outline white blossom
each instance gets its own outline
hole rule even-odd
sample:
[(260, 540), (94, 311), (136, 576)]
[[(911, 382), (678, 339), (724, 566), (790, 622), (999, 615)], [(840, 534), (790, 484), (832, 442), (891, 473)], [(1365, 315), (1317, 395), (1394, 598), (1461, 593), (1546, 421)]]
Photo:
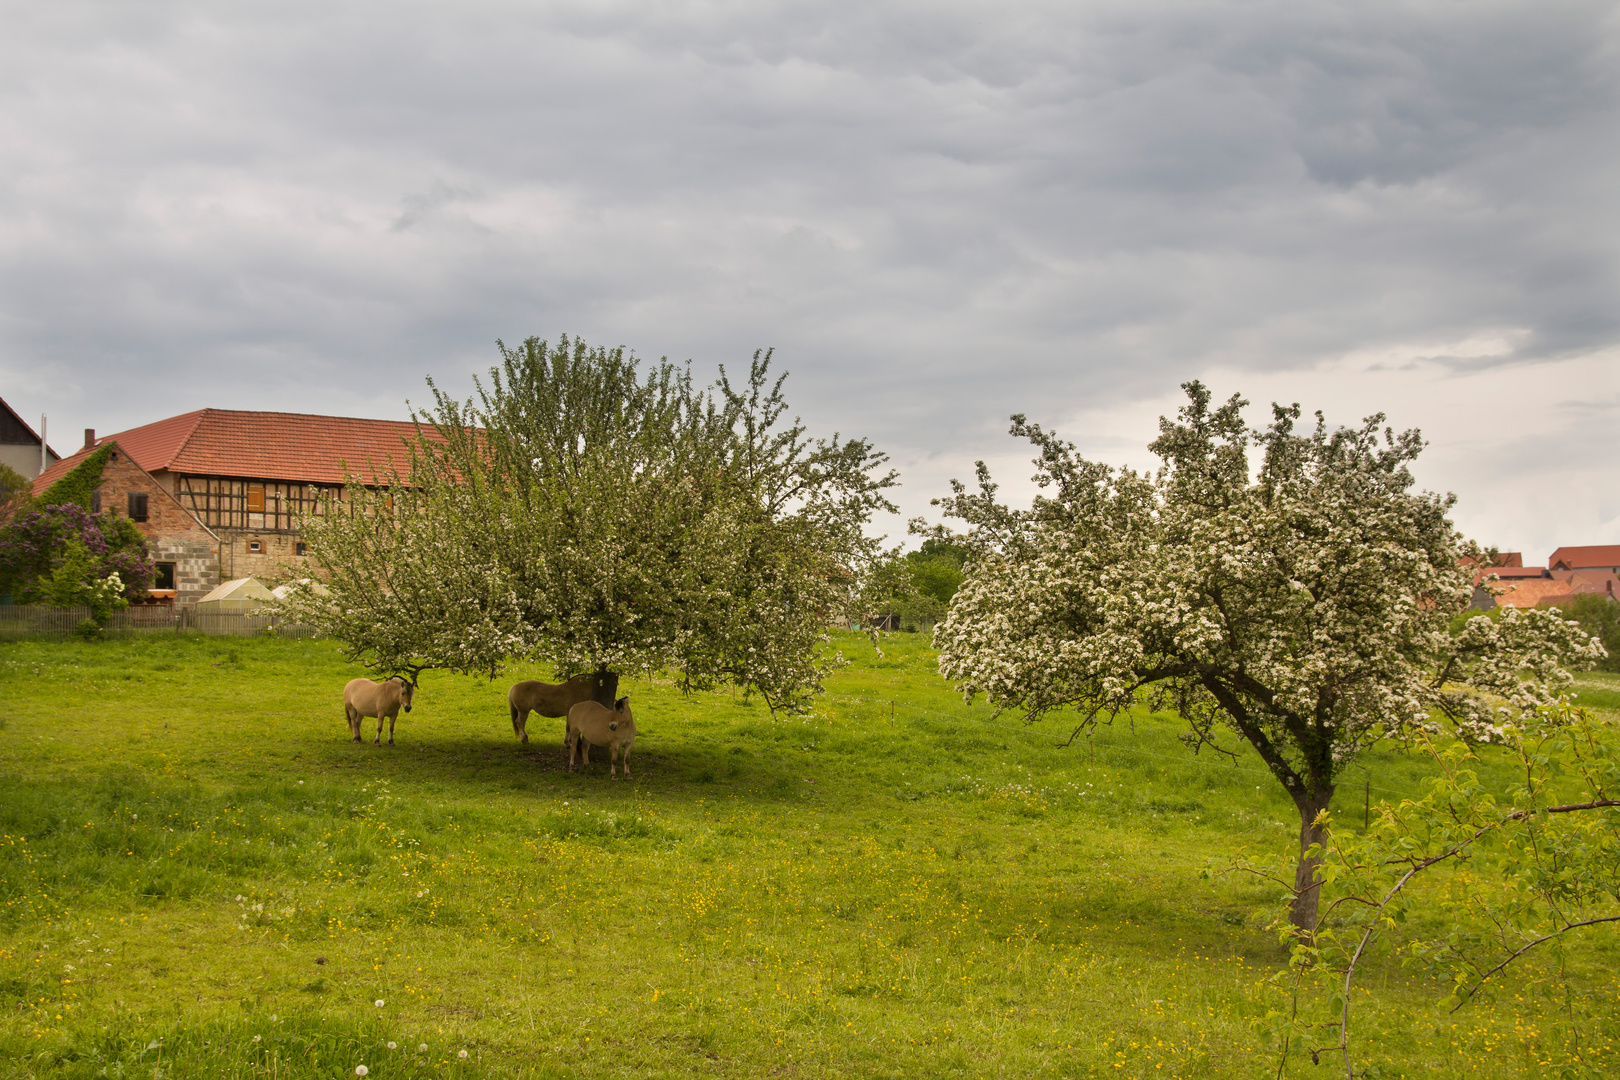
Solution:
[(879, 471), (886, 458), (863, 440), (810, 440), (799, 423), (785, 424), (780, 382), (767, 379), (769, 356), (756, 355), (746, 385), (697, 391), (682, 370), (663, 362), (641, 377), (633, 357), (564, 340), (554, 348), (535, 340), (508, 351), (472, 401), (461, 403), (435, 390), (436, 409), (417, 415), (422, 435), (409, 446), (409, 481), (390, 473), (385, 491), (357, 482), (345, 490), (344, 509), (305, 520), (305, 537), (327, 580), (327, 597), (299, 593), (293, 600), (303, 614), (379, 668), (396, 671), (425, 666), (493, 674), (512, 658), (543, 659), (570, 673), (674, 669), (687, 687), (701, 689), (728, 682), (761, 694), (773, 708), (802, 706), (832, 664), (816, 655), (827, 619), (848, 601), (848, 578), (871, 560), (877, 544), (863, 530), (894, 478)]
[[(1152, 446), (1166, 464), (1152, 476), (1087, 462), (1067, 443), (1016, 416), (1012, 431), (1036, 444), (1039, 494), (1028, 512), (1002, 506), (981, 462), (978, 493), (957, 482), (945, 513), (968, 522), (966, 578), (935, 634), (941, 671), (966, 695), (1035, 717), (1074, 708), (1083, 727), (1146, 700), (1155, 707), (1176, 709), (1190, 724), (1189, 741), (1199, 748), (1235, 735), (1251, 745), (1294, 800), (1302, 818), (1302, 846), (1344, 767), (1371, 743), (1446, 731), (1474, 739), (1500, 738), (1499, 708), (1520, 712), (1554, 702), (1570, 680), (1560, 665), (1599, 658), (1602, 647), (1553, 610), (1505, 611), (1500, 618), (1470, 618), (1453, 634), (1452, 622), (1469, 606), (1481, 553), (1446, 520), (1452, 498), (1415, 492), (1408, 466), (1423, 446), (1417, 432), (1380, 431), (1381, 415), (1357, 428), (1330, 430), (1320, 415), (1310, 435), (1293, 431), (1300, 410), (1275, 408), (1270, 428), (1247, 430), (1237, 396), (1213, 411), (1203, 385), (1189, 383), (1190, 403)], [(1315, 909), (1309, 866), (1302, 858), (1300, 886)], [(1257, 475), (1250, 475), (1249, 447), (1264, 450)]]

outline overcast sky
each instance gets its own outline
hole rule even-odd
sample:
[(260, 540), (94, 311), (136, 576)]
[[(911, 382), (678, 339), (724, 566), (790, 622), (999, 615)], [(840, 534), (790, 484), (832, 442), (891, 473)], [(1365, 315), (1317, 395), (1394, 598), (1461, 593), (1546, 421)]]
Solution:
[(1147, 466), (1146, 444), (1190, 377), (1257, 402), (1294, 401), (1346, 424), (1377, 410), (1430, 439), (1419, 481), (1459, 495), (1456, 519), (1469, 535), (1542, 561), (1556, 544), (1620, 543), (1620, 13), (1615, 3), (1097, 3), (454, 3), (100, 4), (2, 2), (0, 40), (0, 394), (69, 453), (85, 426), (107, 433), (207, 405), (401, 418), (429, 375), (452, 391), (495, 361), (494, 340), (570, 334), (685, 361), (704, 377), (774, 345), (794, 404), (815, 431), (867, 435), (895, 459), (909, 515), (985, 457), (1014, 491), (1028, 478), (1028, 455), (1006, 435), (1008, 413), (1024, 411), (1101, 460)]

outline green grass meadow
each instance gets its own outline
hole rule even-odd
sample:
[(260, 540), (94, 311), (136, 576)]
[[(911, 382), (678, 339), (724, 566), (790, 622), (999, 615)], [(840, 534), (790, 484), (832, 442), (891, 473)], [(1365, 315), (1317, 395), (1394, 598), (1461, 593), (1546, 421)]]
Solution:
[[(559, 722), (531, 716), (529, 746), (514, 739), (504, 703), (509, 682), (550, 672), (517, 668), (495, 682), (429, 671), (392, 747), (349, 742), (340, 687), (360, 671), (331, 643), (186, 637), (0, 644), (0, 1077), (353, 1077), (362, 1064), (370, 1077), (1259, 1077), (1276, 1071), (1255, 1021), (1285, 1003), (1266, 980), (1287, 963), (1274, 931), (1275, 887), (1218, 870), (1239, 854), (1291, 860), (1298, 816), (1254, 759), (1193, 758), (1173, 717), (1137, 714), (1067, 748), (1060, 718), (1032, 727), (960, 700), (938, 676), (926, 637), (839, 635), (833, 643), (848, 659), (808, 717), (774, 718), (763, 704), (727, 693), (684, 696), (667, 680), (626, 680), (639, 727), (629, 781), (609, 781), (605, 763), (566, 773)], [(1620, 1075), (1615, 937), (1597, 934), (1535, 960), (1454, 1016), (1438, 1007), (1445, 988), (1383, 954), (1371, 959), (1354, 1001), (1362, 1059), (1386, 1077), (1538, 1077), (1574, 1063), (1586, 1075)], [(1361, 827), (1364, 800), (1419, 793), (1426, 762), (1391, 748), (1353, 768), (1334, 811), (1343, 828)], [(1595, 676), (1584, 684), (1594, 705), (1620, 706), (1620, 681)], [(1343, 1075), (1338, 1065), (1295, 1057), (1288, 1076)], [(1578, 1002), (1541, 977), (1562, 965)]]

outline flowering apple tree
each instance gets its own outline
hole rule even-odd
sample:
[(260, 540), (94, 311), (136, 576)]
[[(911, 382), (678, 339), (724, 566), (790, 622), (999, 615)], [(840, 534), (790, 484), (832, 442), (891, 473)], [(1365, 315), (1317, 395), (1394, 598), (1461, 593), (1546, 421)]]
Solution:
[(1229, 752), (1220, 741), (1234, 735), (1250, 745), (1295, 804), (1301, 818), (1291, 923), (1305, 933), (1315, 926), (1324, 812), (1343, 768), (1372, 742), (1446, 730), (1487, 741), (1523, 711), (1551, 704), (1570, 678), (1561, 666), (1600, 658), (1601, 646), (1554, 610), (1509, 611), (1501, 620), (1471, 619), (1454, 635), (1449, 623), (1470, 602), (1475, 546), (1464, 541), (1446, 517), (1454, 499), (1414, 490), (1409, 466), (1424, 445), (1416, 430), (1396, 435), (1378, 414), (1356, 428), (1296, 430), (1300, 409), (1274, 406), (1272, 424), (1260, 431), (1245, 426), (1238, 395), (1214, 409), (1204, 385), (1185, 383), (1189, 401), (1150, 447), (1164, 462), (1152, 475), (1085, 461), (1069, 443), (1016, 415), (1010, 432), (1035, 445), (1039, 493), (1029, 511), (1003, 505), (982, 461), (976, 493), (958, 482), (942, 508), (969, 527), (959, 540), (970, 552), (965, 579), (935, 635), (941, 671), (969, 697), (979, 694), (1032, 720), (1064, 708), (1078, 711), (1078, 732), (1146, 699), (1155, 708), (1174, 707), (1187, 722), (1191, 747)]
[(547, 659), (563, 673), (595, 673), (598, 699), (611, 702), (620, 671), (673, 669), (690, 689), (731, 683), (762, 695), (773, 709), (796, 707), (819, 688), (824, 665), (816, 653), (828, 618), (839, 611), (864, 567), (878, 562), (878, 547), (863, 529), (877, 509), (894, 509), (885, 494), (895, 475), (879, 471), (886, 457), (864, 440), (809, 439), (802, 423), (786, 423), (781, 379), (769, 380), (769, 354), (756, 354), (743, 387), (725, 377), (706, 391), (694, 387), (688, 373), (664, 360), (643, 374), (635, 357), (563, 338), (554, 346), (533, 338), (514, 350), (501, 345), (502, 363), (465, 403), (434, 389), (435, 406), (416, 414), (419, 436), (404, 449), (409, 466), (372, 485), (350, 484), (342, 507), (308, 519), (303, 526), (330, 593), (302, 601), (312, 617), (380, 668), (402, 670), (432, 666), (494, 674), (511, 658)]

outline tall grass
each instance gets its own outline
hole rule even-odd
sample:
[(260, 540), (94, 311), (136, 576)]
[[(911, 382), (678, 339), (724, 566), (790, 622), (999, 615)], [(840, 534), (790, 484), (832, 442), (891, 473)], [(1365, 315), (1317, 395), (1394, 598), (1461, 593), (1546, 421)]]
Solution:
[[(729, 693), (684, 697), (666, 680), (628, 681), (640, 729), (629, 782), (608, 781), (603, 762), (575, 775), (563, 770), (560, 722), (531, 721), (529, 747), (514, 741), (503, 698), (508, 682), (549, 672), (517, 670), (495, 683), (429, 671), (392, 748), (349, 742), (339, 689), (355, 672), (330, 643), (180, 638), (0, 646), (0, 1078), (134, 1076), (403, 1076), (1259, 1076), (1272, 1068), (1253, 1023), (1280, 1003), (1268, 979), (1286, 960), (1270, 930), (1275, 888), (1218, 872), (1240, 851), (1288, 862), (1297, 844), (1297, 815), (1252, 757), (1191, 757), (1172, 718), (1139, 713), (1065, 749), (1059, 721), (1033, 727), (963, 702), (938, 678), (925, 640), (887, 637), (880, 658), (861, 637), (836, 639), (850, 662), (809, 717), (773, 717), (762, 704)], [(1583, 1068), (1611, 1068), (1614, 950), (1598, 937), (1560, 956), (1591, 1023), (1572, 1029), (1570, 1001), (1542, 995), (1533, 976), (1453, 1017), (1435, 1010), (1441, 989), (1390, 959), (1374, 960), (1357, 1012), (1388, 1076), (1538, 1076), (1579, 1052)], [(1364, 803), (1419, 790), (1425, 763), (1392, 748), (1369, 755), (1334, 807), (1342, 827), (1359, 827)]]

